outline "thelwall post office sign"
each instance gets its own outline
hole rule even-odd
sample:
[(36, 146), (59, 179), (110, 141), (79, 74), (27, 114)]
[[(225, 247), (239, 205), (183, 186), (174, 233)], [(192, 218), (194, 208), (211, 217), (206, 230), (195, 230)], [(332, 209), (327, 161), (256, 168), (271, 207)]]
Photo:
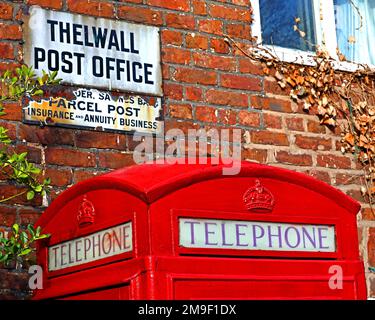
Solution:
[(159, 31), (157, 27), (135, 24), (103, 18), (98, 18), (68, 13), (42, 9), (36, 5), (30, 8), (29, 16), (25, 18), (24, 31), (25, 36), (24, 59), (26, 64), (33, 67), (38, 75), (42, 75), (42, 70), (49, 71), (58, 71), (59, 78), (63, 78), (63, 83), (80, 86), (102, 88), (112, 91), (116, 90), (160, 96), (162, 95), (161, 83), (160, 48)]

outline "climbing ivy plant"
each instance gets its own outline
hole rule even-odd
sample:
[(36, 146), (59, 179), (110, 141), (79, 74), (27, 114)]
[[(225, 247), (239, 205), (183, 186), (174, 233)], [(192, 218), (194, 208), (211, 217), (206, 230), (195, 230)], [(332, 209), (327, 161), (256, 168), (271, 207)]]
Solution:
[[(8, 130), (0, 125), (0, 172), (7, 180), (25, 188), (20, 192), (7, 197), (0, 196), (0, 204), (19, 196), (26, 195), (27, 200), (32, 200), (35, 195), (39, 194), (43, 195), (48, 189), (50, 182), (48, 178), (40, 182), (38, 178), (42, 170), (28, 161), (26, 152), (20, 153), (14, 152), (11, 147), (11, 140), (8, 134)], [(3, 73), (0, 78), (0, 116), (6, 115), (4, 102), (18, 100), (25, 96), (31, 97), (43, 95), (45, 89), (49, 86), (59, 84), (62, 79), (57, 79), (57, 72), (47, 73), (43, 71), (43, 75), (38, 78), (32, 68), (24, 65), (13, 70), (8, 70)]]
[[(225, 39), (228, 44), (252, 60), (262, 62), (264, 75), (273, 76), (282, 90), (289, 91), (291, 99), (302, 104), (304, 110), (317, 115), (321, 124), (333, 130), (338, 127), (342, 137), (341, 142), (341, 153), (353, 153), (363, 170), (363, 185), (361, 189), (364, 198), (368, 200), (374, 216), (375, 186), (375, 109), (374, 103), (375, 87), (375, 71), (365, 65), (361, 65), (353, 72), (343, 72), (337, 69), (337, 61), (330, 56), (324, 45), (316, 47), (316, 53), (312, 57), (313, 65), (303, 65), (296, 63), (289, 63), (281, 60), (272, 51), (258, 43), (256, 38), (252, 36), (252, 43), (247, 46), (232, 39), (228, 34)], [(297, 16), (292, 27), (303, 39), (306, 33), (299, 27), (301, 19)], [(345, 56), (337, 50), (338, 61), (346, 61)]]
[(49, 234), (42, 234), (40, 226), (36, 228), (29, 224), (24, 232), (21, 230), (18, 224), (13, 224), (11, 233), (7, 236), (0, 236), (0, 263), (4, 264), (5, 266), (9, 265), (12, 261), (16, 261), (16, 268), (20, 268), (22, 266), (23, 258), (28, 255), (35, 250), (34, 244), (36, 241), (44, 239), (49, 237)]

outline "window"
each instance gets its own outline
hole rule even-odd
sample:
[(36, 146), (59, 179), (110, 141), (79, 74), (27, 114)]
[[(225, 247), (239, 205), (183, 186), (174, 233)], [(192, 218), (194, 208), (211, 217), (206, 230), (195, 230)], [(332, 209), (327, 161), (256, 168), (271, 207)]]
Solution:
[[(308, 63), (309, 59), (316, 46), (324, 43), (332, 57), (337, 58), (336, 49), (339, 48), (340, 52), (344, 54), (348, 61), (366, 64), (375, 65), (375, 52), (372, 48), (375, 41), (375, 0), (252, 0), (254, 11), (253, 35), (257, 36), (260, 43), (270, 48), (284, 61), (294, 61)], [(303, 38), (298, 33), (294, 31), (293, 26), (297, 17), (301, 19), (297, 27), (305, 33)]]

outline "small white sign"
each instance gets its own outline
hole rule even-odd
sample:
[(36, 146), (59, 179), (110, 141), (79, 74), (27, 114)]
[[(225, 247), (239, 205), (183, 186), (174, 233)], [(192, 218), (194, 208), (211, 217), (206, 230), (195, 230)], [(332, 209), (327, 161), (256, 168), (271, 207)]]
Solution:
[(335, 252), (336, 248), (335, 243), (335, 230), (334, 226), (324, 225), (312, 225), (249, 221), (221, 220), (209, 219), (179, 218), (179, 242), (180, 246), (188, 248), (226, 249), (249, 250), (297, 251), (316, 252)]
[[(51, 97), (40, 101), (32, 100), (24, 108), (24, 122), (31, 123), (59, 126), (68, 126), (106, 130), (147, 133), (160, 133), (162, 129), (162, 119), (161, 98), (157, 97), (149, 97), (132, 95), (122, 96), (113, 96), (109, 92), (105, 92), (94, 89), (79, 89), (73, 91), (74, 99), (68, 99), (64, 97)], [(68, 89), (65, 89), (66, 94), (72, 92)]]
[(93, 234), (68, 241), (52, 246), (48, 248), (48, 265), (49, 271), (55, 271), (79, 265), (117, 255), (127, 252), (131, 252), (133, 250), (132, 227), (131, 221), (127, 223), (107, 229)]
[(30, 16), (25, 19), (25, 34), (24, 57), (25, 63), (33, 67), (38, 75), (42, 75), (42, 70), (49, 71), (58, 71), (59, 78), (62, 78), (64, 83), (103, 88), (110, 90), (120, 90), (162, 96), (161, 82), (159, 29), (156, 27), (126, 23), (126, 22), (42, 9), (34, 5), (30, 9)]

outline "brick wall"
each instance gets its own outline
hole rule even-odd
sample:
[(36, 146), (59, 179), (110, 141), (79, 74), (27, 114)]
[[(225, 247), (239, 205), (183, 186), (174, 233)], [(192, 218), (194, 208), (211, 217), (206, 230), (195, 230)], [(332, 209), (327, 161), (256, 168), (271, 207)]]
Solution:
[[(111, 1), (77, 0), (25, 0), (25, 1), (0, 1), (0, 71), (10, 68), (22, 61), (22, 30), (21, 19), (28, 6), (36, 4), (46, 8), (117, 19), (160, 27), (161, 39), (165, 124), (167, 129), (176, 127), (185, 130), (189, 128), (241, 128), (243, 135), (242, 158), (306, 173), (340, 189), (357, 200), (363, 202), (360, 191), (362, 172), (352, 156), (343, 156), (340, 151), (340, 131), (333, 132), (319, 125), (317, 118), (302, 111), (302, 107), (289, 99), (288, 92), (282, 91), (272, 77), (263, 76), (261, 65), (250, 61), (240, 51), (229, 46), (224, 40), (226, 34), (233, 38), (244, 48), (248, 47), (251, 36), (249, 0), (133, 0)], [(7, 115), (0, 118), (0, 125), (8, 128), (16, 150), (28, 151), (30, 159), (41, 166), (52, 180), (53, 190), (47, 199), (36, 198), (31, 204), (18, 197), (4, 205), (0, 205), (0, 226), (7, 227), (16, 221), (23, 225), (35, 222), (48, 204), (60, 193), (74, 183), (111, 170), (133, 164), (132, 153), (135, 145), (130, 135), (98, 132), (26, 125), (21, 122), (21, 104), (11, 103), (6, 107)], [(368, 205), (364, 203), (362, 211), (358, 217), (360, 250), (367, 270), (369, 266), (375, 267), (375, 222)], [(24, 298), (27, 294), (26, 287), (21, 284), (25, 274), (0, 270), (0, 298)], [(367, 282), (370, 295), (375, 296), (375, 275), (367, 272)], [(0, 195), (13, 194), (16, 187), (2, 182), (0, 186)], [(14, 283), (13, 290), (5, 290), (10, 283)]]

